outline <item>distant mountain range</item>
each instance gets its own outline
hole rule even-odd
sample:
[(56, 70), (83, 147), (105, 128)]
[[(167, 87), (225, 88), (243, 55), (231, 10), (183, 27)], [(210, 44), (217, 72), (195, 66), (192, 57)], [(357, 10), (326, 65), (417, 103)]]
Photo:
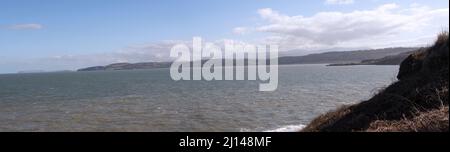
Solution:
[[(285, 56), (279, 57), (279, 65), (292, 64), (321, 64), (342, 65), (379, 64), (386, 65), (390, 65), (392, 64), (397, 65), (412, 52), (419, 48), (408, 47), (399, 47), (397, 48), (389, 48), (369, 50), (351, 51), (340, 51), (312, 54), (304, 56)], [(80, 69), (77, 71), (92, 71), (115, 70), (123, 70), (144, 69), (163, 68), (167, 68), (171, 66), (171, 62), (144, 62), (140, 63), (117, 63), (104, 66), (97, 66)]]

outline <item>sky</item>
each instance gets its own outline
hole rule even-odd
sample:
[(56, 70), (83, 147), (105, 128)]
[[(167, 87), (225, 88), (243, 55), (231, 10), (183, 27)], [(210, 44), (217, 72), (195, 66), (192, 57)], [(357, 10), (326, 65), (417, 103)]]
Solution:
[(122, 62), (168, 61), (169, 49), (177, 43), (190, 43), (194, 36), (202, 37), (204, 41), (220, 44), (227, 40), (248, 44), (279, 44), (281, 51), (297, 51), (296, 54), (304, 55), (337, 48), (349, 50), (360, 48), (381, 48), (403, 46), (423, 46), (431, 44), (439, 31), (448, 30), (449, 24), (449, 0), (443, 0), (280, 0), (126, 0), (0, 0), (0, 73), (13, 73), (19, 71), (42, 70), (50, 71), (59, 70), (75, 70), (82, 67)]

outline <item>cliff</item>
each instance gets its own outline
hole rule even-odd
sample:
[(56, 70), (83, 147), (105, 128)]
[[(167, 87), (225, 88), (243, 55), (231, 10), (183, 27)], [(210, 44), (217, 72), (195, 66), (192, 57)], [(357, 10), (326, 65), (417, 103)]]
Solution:
[(380, 131), (384, 132), (395, 131), (415, 132), (430, 131), (434, 132), (449, 131), (448, 95), (449, 79), (449, 47), (448, 32), (440, 34), (434, 45), (430, 47), (420, 49), (407, 57), (400, 65), (400, 69), (398, 75), (398, 81), (392, 84), (377, 94), (371, 99), (355, 105), (344, 106), (335, 111), (330, 112), (318, 117), (314, 120), (306, 127), (301, 131), (308, 132), (339, 132), (362, 131)]

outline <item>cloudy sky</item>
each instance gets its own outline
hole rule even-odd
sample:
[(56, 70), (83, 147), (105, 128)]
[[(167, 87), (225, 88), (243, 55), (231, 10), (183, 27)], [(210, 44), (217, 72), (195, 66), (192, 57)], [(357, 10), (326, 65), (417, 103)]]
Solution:
[(81, 67), (121, 62), (167, 61), (170, 48), (176, 43), (190, 43), (193, 36), (200, 36), (206, 41), (220, 44), (227, 39), (242, 43), (259, 44), (279, 44), (281, 51), (297, 50), (296, 54), (308, 54), (336, 48), (352, 50), (358, 48), (380, 48), (402, 46), (423, 46), (431, 43), (438, 32), (449, 29), (449, 0), (401, 0), (395, 1), (379, 0), (192, 0), (88, 0), (0, 0), (0, 73), (7, 73), (31, 70), (74, 70)]

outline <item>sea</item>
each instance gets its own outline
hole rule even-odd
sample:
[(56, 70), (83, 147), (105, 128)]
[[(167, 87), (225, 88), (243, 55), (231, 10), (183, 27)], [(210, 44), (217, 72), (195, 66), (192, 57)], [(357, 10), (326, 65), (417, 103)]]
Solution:
[(80, 131), (119, 132), (266, 132), (293, 132), (298, 131), (316, 117), (329, 111), (344, 105), (354, 104), (366, 100), (396, 80), (399, 66), (381, 66), (369, 65), (329, 67), (323, 64), (313, 64), (309, 65), (285, 65), (279, 66), (279, 79), (278, 90), (271, 92), (261, 92), (258, 87), (261, 81), (175, 81), (171, 79), (169, 69), (160, 69), (116, 71), (72, 72), (15, 74), (6, 74), (0, 75), (0, 131), (39, 132), (76, 132)]

